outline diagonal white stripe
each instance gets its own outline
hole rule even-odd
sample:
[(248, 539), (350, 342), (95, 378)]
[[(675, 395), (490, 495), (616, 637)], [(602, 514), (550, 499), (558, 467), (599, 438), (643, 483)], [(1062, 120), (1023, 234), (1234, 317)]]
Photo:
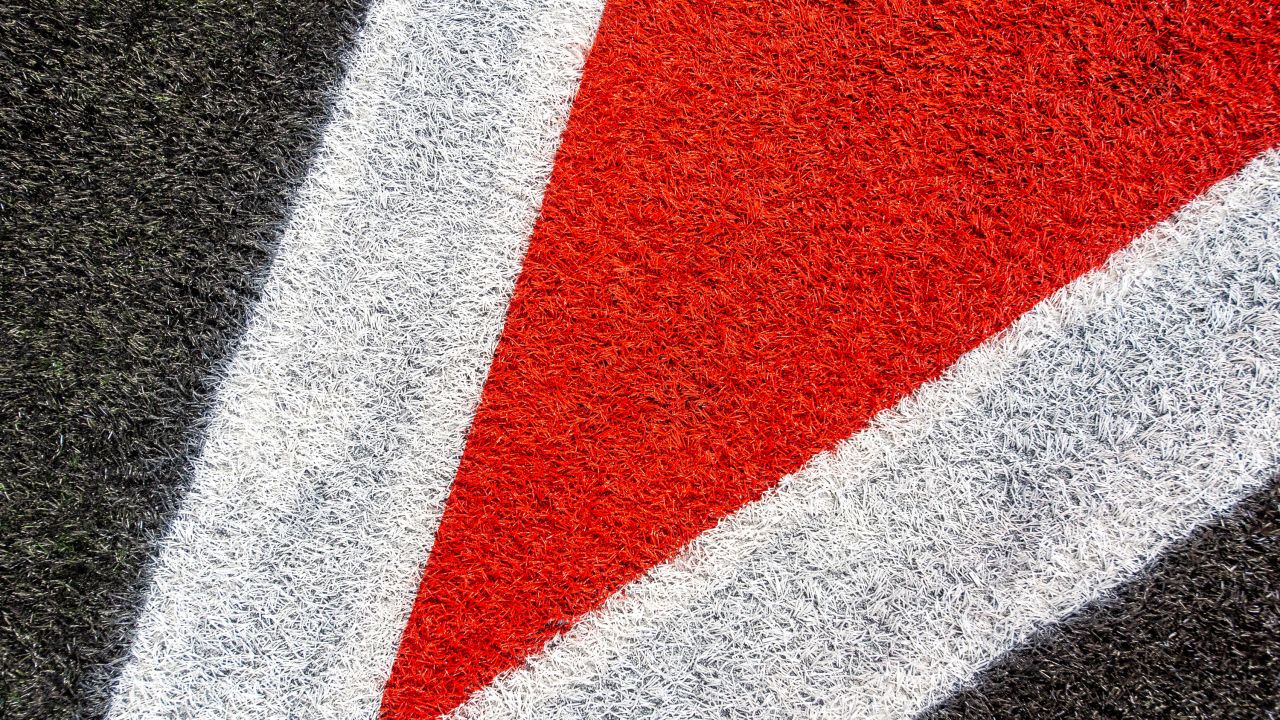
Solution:
[(189, 495), (163, 546), (151, 593), (110, 714), (115, 717), (373, 718), (459, 458), (603, 0), (384, 0), (373, 9), (350, 65), (313, 171), (301, 191), (260, 305), (226, 377)]
[(1001, 653), (1131, 576), (1168, 544), (1258, 487), (1280, 467), (1280, 152), (1272, 151), (1147, 233), (1106, 266), (1063, 289), (831, 453), (821, 454), (762, 500), (743, 509), (694, 542), (681, 556), (631, 585), (524, 667), (503, 676), (455, 714), (464, 718), (661, 718), (904, 717), (925, 708)]

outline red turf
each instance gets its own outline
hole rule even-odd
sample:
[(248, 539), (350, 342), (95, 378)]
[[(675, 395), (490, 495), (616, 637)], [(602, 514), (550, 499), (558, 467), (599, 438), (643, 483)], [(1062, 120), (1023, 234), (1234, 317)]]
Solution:
[(1177, 3), (870, 2), (610, 0), (581, 86), (495, 360), (382, 706), (388, 718), (423, 718), (447, 711), (654, 564), (895, 402), (1060, 286), (1096, 265), (1131, 238), (1280, 139), (1280, 25), (1270, 4), (1257, 1)]

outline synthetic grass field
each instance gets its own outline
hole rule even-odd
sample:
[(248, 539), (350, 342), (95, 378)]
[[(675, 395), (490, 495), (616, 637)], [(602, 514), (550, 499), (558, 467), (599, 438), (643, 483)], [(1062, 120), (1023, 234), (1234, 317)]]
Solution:
[(239, 335), (277, 238), (289, 195), (306, 170), (343, 57), (363, 13), (362, 1), (6, 3), (0, 10), (0, 238), (0, 338), (0, 548), (0, 715), (15, 719), (96, 716), (106, 697), (111, 669), (125, 651), (144, 586), (146, 562), (185, 484), (219, 368)]
[(0, 7), (0, 718), (428, 717), (460, 707), (460, 717), (1033, 717), (1258, 718), (1280, 713), (1280, 356), (1280, 12), (1263, 2), (1043, 4), (480, 0), (102, 2)]

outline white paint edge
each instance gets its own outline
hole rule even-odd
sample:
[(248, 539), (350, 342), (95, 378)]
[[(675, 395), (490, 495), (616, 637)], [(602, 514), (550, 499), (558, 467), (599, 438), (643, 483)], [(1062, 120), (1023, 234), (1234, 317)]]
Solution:
[(1107, 266), (1070, 284), (831, 452), (818, 456), (756, 504), (749, 505), (694, 541), (679, 557), (635, 582), (521, 668), (505, 673), (455, 713), (457, 718), (902, 718), (929, 707), (996, 657), (1142, 570), (1163, 548), (1258, 488), (1280, 468), (1280, 152), (1272, 150), (1113, 257)]
[(378, 706), (475, 408), (604, 0), (382, 0), (371, 10), (314, 164), (296, 203), (260, 304), (225, 378), (190, 491), (162, 546), (148, 600), (109, 715), (113, 718), (373, 718)]

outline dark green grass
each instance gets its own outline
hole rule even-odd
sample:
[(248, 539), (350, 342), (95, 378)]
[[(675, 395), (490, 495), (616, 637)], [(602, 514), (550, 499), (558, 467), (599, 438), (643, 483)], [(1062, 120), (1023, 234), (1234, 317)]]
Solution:
[(9, 720), (99, 715), (112, 670), (127, 645), (150, 549), (183, 487), (199, 419), (210, 401), (210, 377), (240, 333), (286, 206), (287, 195), (305, 170), (341, 60), (363, 12), (364, 0), (205, 0), (61, 2), (0, 3), (0, 716)]
[(1122, 588), (1114, 598), (1086, 609), (1067, 624), (1047, 631), (1026, 648), (1007, 657), (983, 674), (973, 686), (957, 694), (920, 720), (1127, 718), (1259, 719), (1280, 717), (1280, 486), (1280, 482), (1242, 504), (1233, 514), (1202, 529), (1157, 562), (1146, 576)]

